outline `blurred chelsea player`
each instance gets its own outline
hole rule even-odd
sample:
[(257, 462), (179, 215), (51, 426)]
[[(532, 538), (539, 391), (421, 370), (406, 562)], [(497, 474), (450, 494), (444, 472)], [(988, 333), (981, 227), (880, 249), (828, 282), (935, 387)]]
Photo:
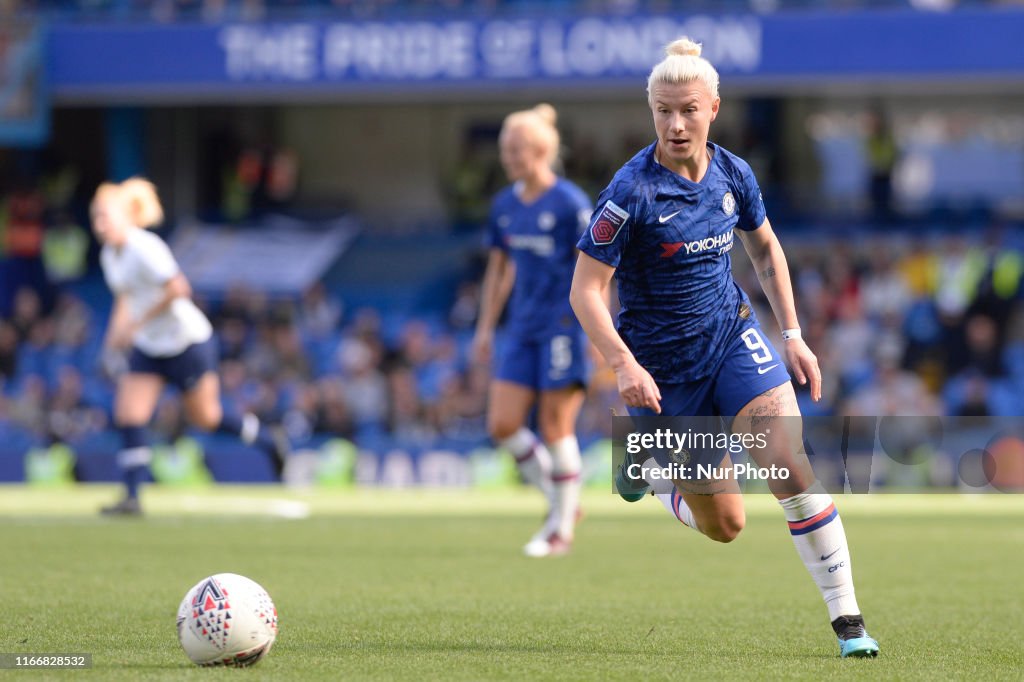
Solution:
[(110, 514), (140, 514), (138, 489), (151, 457), (146, 429), (166, 383), (181, 390), (184, 409), (189, 421), (199, 429), (225, 431), (239, 436), (247, 443), (258, 445), (274, 457), (275, 468), (280, 469), (288, 446), (282, 434), (265, 428), (253, 413), (240, 417), (224, 414), (220, 403), (216, 351), (211, 324), (191, 299), (191, 288), (167, 245), (156, 235), (146, 230), (163, 222), (163, 212), (153, 183), (136, 177), (119, 184), (103, 183), (97, 190), (91, 206), (93, 229), (102, 246), (100, 261), (106, 281), (115, 299), (104, 344), (107, 349), (129, 351), (128, 370), (118, 378), (113, 417), (123, 440), (118, 459), (126, 489), (123, 500), (102, 510)]
[[(489, 395), (488, 424), (490, 435), (514, 456), (523, 480), (541, 489), (551, 508), (544, 524), (524, 548), (526, 555), (540, 557), (567, 553), (572, 544), (579, 503), (581, 458), (574, 430), (589, 372), (586, 338), (568, 302), (575, 257), (575, 244), (590, 218), (592, 207), (583, 190), (555, 173), (560, 143), (554, 108), (543, 103), (534, 108), (507, 115), (499, 135), (500, 161), (512, 184), (494, 198), (488, 223), (490, 253), (484, 279), (480, 314), (473, 343), (474, 358), (479, 362), (489, 362), (494, 355), (493, 376)], [(507, 301), (508, 309), (498, 352), (494, 352), (494, 331)], [(540, 439), (526, 426), (535, 403)]]
[[(820, 400), (821, 380), (817, 359), (801, 338), (786, 258), (765, 213), (758, 185), (747, 163), (708, 140), (709, 127), (719, 112), (718, 73), (701, 55), (701, 46), (683, 37), (667, 46), (667, 57), (652, 69), (648, 83), (648, 98), (658, 139), (620, 169), (598, 199), (598, 208), (578, 246), (580, 251), (570, 295), (573, 307), (592, 342), (615, 370), (620, 394), (633, 415), (707, 416), (730, 419), (733, 432), (760, 434), (767, 446), (750, 453), (759, 466), (777, 465), (787, 468), (789, 480), (768, 482), (781, 504), (800, 557), (823, 594), (842, 656), (877, 656), (878, 643), (867, 635), (854, 592), (850, 555), (843, 526), (830, 496), (815, 478), (803, 450), (798, 405), (783, 358), (765, 337), (745, 295), (732, 278), (728, 253), (737, 234), (751, 260), (785, 338), (785, 359), (802, 385), (809, 381), (812, 399)], [(657, 496), (682, 523), (721, 543), (733, 540), (745, 525), (743, 497), (678, 480)], [(617, 486), (627, 499), (640, 499), (651, 487), (626, 475), (629, 457), (615, 475)], [(616, 275), (621, 308), (617, 330), (603, 301), (612, 276)], [(729, 454), (713, 451), (703, 463), (726, 468)]]

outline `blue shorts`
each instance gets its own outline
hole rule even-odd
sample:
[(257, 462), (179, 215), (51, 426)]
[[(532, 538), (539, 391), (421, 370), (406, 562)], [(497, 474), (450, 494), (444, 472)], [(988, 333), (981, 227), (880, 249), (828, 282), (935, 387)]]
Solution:
[[(700, 417), (677, 424), (677, 430), (687, 429), (704, 433), (727, 433), (732, 418), (749, 402), (765, 391), (789, 382), (791, 378), (782, 359), (756, 323), (749, 323), (737, 332), (715, 373), (702, 380), (672, 384), (660, 383), (662, 417)], [(718, 467), (728, 451), (719, 447), (698, 447), (687, 450), (683, 464), (694, 467), (699, 464)], [(629, 407), (629, 413), (636, 417), (656, 416), (651, 409)], [(662, 465), (677, 458), (658, 452), (651, 452)]]
[(573, 386), (585, 387), (589, 379), (591, 366), (585, 334), (580, 329), (535, 340), (526, 340), (514, 337), (503, 337), (498, 344), (494, 370), (494, 379), (516, 383), (538, 391), (556, 390)]
[(128, 363), (130, 373), (153, 374), (161, 376), (167, 383), (177, 388), (182, 392), (187, 392), (192, 389), (203, 375), (209, 372), (216, 372), (218, 362), (216, 345), (212, 337), (206, 341), (188, 346), (181, 354), (167, 357), (153, 357), (133, 346)]
[[(672, 384), (658, 384), (662, 397), (660, 404), (663, 416), (713, 416), (733, 417), (748, 403), (765, 391), (792, 381), (783, 360), (755, 322), (744, 326), (732, 340), (719, 365), (713, 375), (697, 381)], [(644, 408), (630, 408), (630, 413), (636, 416), (652, 416), (653, 412)]]

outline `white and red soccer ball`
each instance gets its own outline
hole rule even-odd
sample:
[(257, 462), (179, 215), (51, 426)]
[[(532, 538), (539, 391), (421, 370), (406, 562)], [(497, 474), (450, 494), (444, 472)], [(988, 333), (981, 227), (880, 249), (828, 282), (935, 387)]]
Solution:
[(201, 666), (251, 666), (263, 658), (270, 650), (276, 638), (278, 629), (277, 611), (268, 593), (258, 584), (245, 576), (229, 573), (221, 573), (203, 579), (188, 591), (179, 607), (177, 617), (177, 630), (180, 643), (190, 660)]

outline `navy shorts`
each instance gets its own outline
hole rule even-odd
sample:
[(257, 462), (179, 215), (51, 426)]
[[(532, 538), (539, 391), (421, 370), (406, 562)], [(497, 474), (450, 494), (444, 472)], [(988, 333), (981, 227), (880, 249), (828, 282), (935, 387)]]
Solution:
[[(792, 381), (784, 361), (756, 323), (746, 325), (733, 338), (716, 371), (709, 377), (695, 381), (671, 384), (657, 383), (662, 396), (660, 404), (663, 416), (716, 416), (733, 417), (749, 402), (765, 391)], [(645, 408), (630, 408), (630, 413), (639, 416), (651, 416), (653, 412)]]
[(585, 334), (579, 329), (534, 340), (526, 340), (514, 337), (506, 337), (499, 340), (494, 369), (494, 379), (516, 383), (538, 391), (557, 390), (573, 386), (585, 387), (589, 379), (591, 366)]
[(167, 357), (152, 357), (134, 346), (129, 357), (129, 369), (130, 373), (153, 374), (161, 376), (166, 382), (184, 392), (191, 390), (205, 373), (217, 371), (217, 350), (213, 337), (206, 341), (188, 346), (181, 354)]
[[(684, 425), (698, 432), (725, 433), (733, 417), (749, 402), (766, 391), (789, 382), (791, 378), (783, 360), (756, 323), (749, 323), (736, 333), (714, 374), (698, 381), (675, 383), (657, 383), (662, 397), (660, 404), (663, 417), (700, 417), (704, 419), (687, 420)], [(686, 465), (707, 464), (716, 467), (724, 458), (727, 450), (716, 447), (693, 448), (688, 452)], [(651, 409), (630, 407), (629, 414), (639, 417), (657, 416)]]

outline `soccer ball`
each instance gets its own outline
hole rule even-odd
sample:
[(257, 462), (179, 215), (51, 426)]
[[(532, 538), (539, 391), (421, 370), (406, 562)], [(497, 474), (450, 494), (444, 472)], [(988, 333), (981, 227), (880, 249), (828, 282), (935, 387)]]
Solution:
[(270, 650), (278, 631), (276, 609), (269, 595), (260, 585), (246, 577), (230, 573), (221, 573), (203, 579), (188, 591), (179, 607), (177, 615), (177, 629), (179, 641), (189, 659), (200, 666), (250, 666), (262, 659)]

